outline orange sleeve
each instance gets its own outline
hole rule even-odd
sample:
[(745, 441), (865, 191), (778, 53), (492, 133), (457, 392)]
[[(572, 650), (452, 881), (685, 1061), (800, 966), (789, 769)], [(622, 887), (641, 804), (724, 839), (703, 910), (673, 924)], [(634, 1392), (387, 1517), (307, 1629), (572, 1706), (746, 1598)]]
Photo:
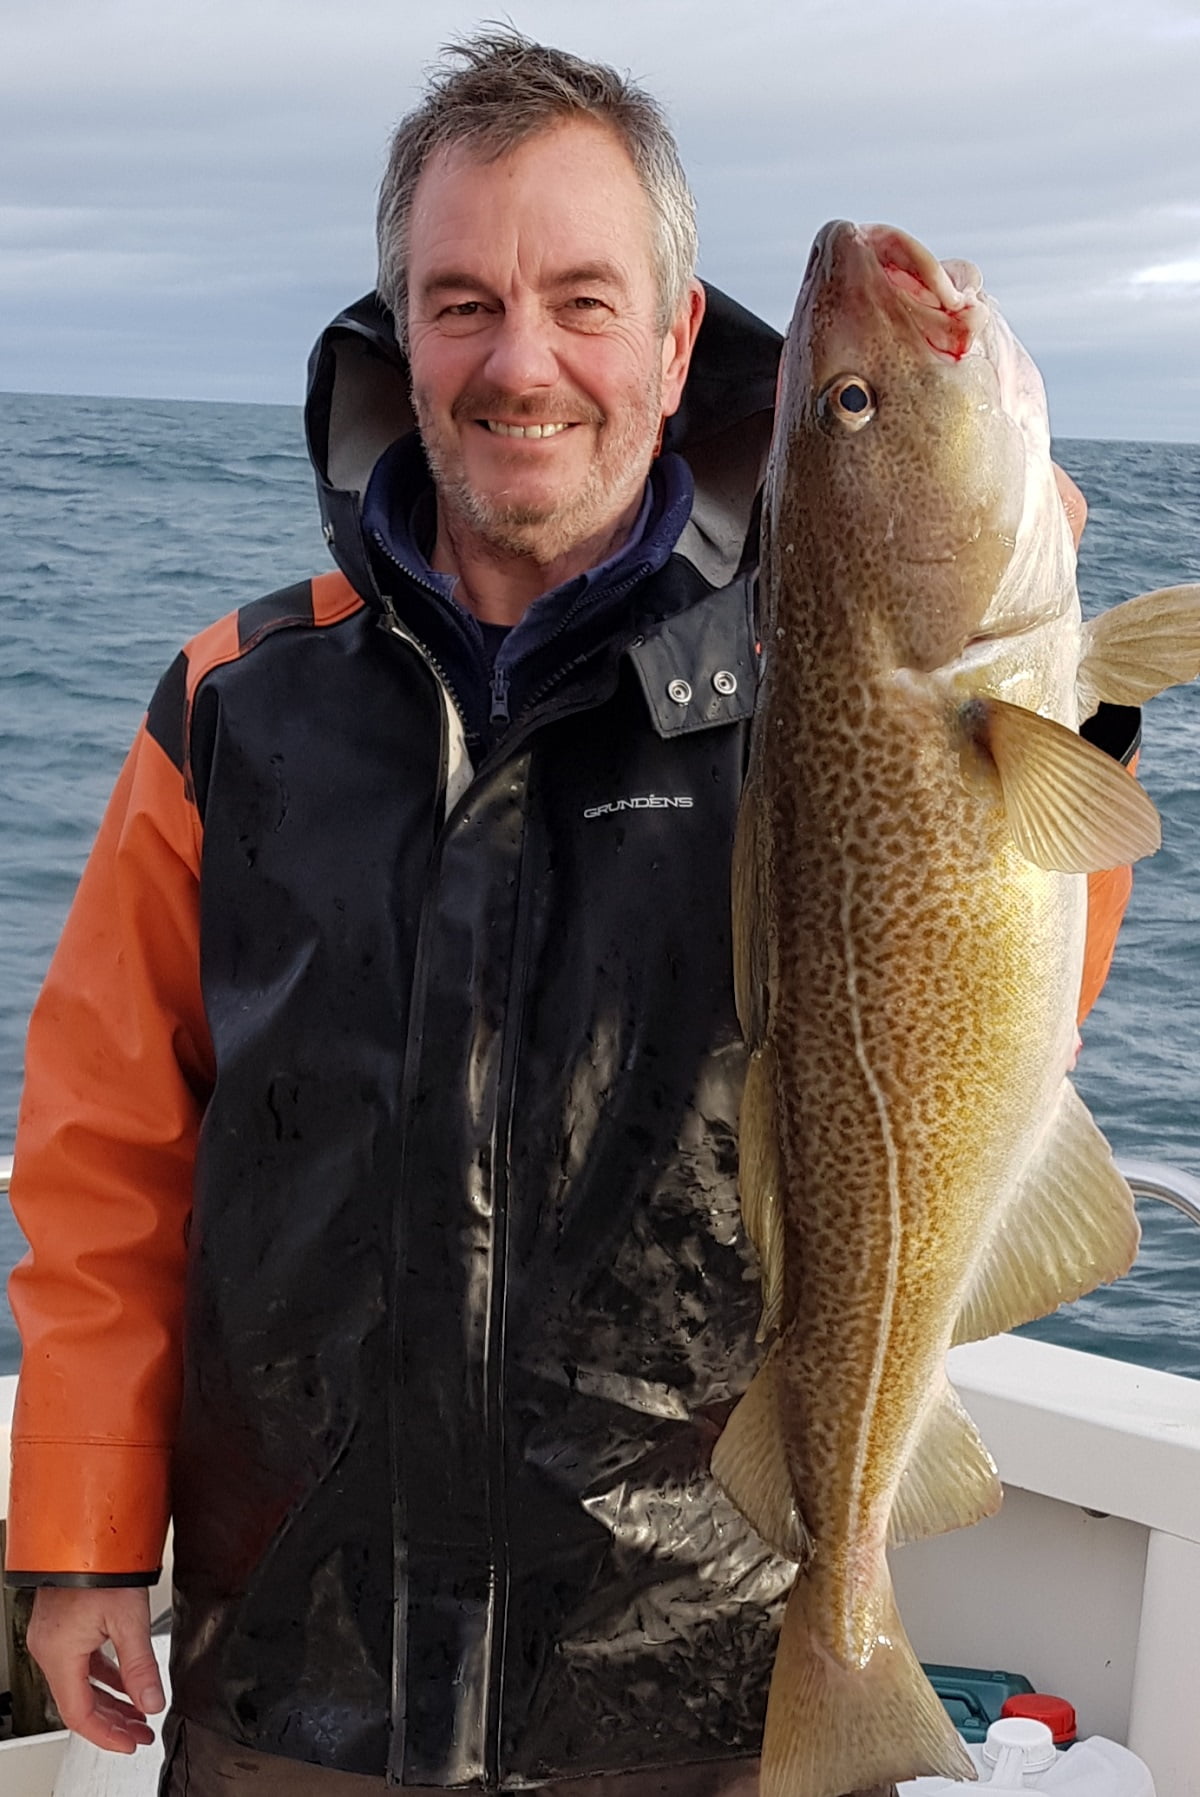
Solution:
[[(1098, 998), (1109, 972), (1118, 934), (1131, 895), (1133, 879), (1131, 867), (1124, 866), (1090, 874), (1088, 880), (1087, 933), (1077, 1021), (1081, 1025)], [(1135, 753), (1128, 766), (1132, 776), (1139, 759)]]
[(212, 1080), (211, 1051), (200, 991), (198, 953), (200, 824), (180, 771), (143, 725), (115, 789), (29, 1027), (25, 1084), (15, 1150), (11, 1202), (31, 1248), (10, 1278), (10, 1297), (24, 1346), (15, 1415), (7, 1558), (9, 1572), (137, 1579), (158, 1568), (168, 1517), (169, 1463), (179, 1408), (185, 1244), (197, 1134)]
[(1132, 870), (1127, 866), (1088, 875), (1088, 914), (1086, 946), (1077, 1021), (1081, 1025), (1098, 998), (1108, 975), (1120, 926), (1124, 916), (1132, 889)]

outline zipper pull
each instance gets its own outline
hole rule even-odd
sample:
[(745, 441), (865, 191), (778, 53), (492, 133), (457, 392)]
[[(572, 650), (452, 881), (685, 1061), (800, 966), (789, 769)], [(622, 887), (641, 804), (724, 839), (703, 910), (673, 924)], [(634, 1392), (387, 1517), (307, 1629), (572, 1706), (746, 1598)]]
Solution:
[(510, 679), (509, 670), (497, 664), (493, 668), (491, 680), (491, 704), (490, 723), (507, 725), (510, 721), (509, 710), (509, 689)]

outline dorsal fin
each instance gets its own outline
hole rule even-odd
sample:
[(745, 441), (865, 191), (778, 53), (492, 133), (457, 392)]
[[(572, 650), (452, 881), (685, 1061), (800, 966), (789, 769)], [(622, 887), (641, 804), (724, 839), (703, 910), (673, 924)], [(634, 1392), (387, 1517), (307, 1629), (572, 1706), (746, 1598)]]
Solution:
[(1078, 677), (1080, 716), (1090, 716), (1100, 701), (1138, 707), (1170, 686), (1189, 682), (1200, 675), (1200, 584), (1156, 590), (1113, 607), (1083, 625), (1083, 652)]

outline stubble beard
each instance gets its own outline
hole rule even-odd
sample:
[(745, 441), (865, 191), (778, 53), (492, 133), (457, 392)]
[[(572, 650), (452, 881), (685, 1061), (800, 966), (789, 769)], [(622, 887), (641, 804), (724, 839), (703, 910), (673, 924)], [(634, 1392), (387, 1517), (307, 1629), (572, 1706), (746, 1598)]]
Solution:
[[(638, 403), (616, 425), (589, 407), (598, 430), (597, 449), (581, 483), (567, 496), (538, 504), (521, 504), (478, 492), (468, 481), (453, 430), (444, 429), (418, 389), (413, 390), (413, 403), (440, 507), (499, 554), (550, 564), (589, 540), (611, 533), (640, 490), (651, 462), (661, 420), (659, 380), (648, 376)], [(472, 396), (455, 406), (455, 422), (499, 412), (531, 423), (559, 417), (545, 401), (525, 405), (492, 395), (479, 400)], [(568, 409), (575, 418), (583, 408), (575, 400)], [(630, 476), (633, 469), (642, 470), (636, 480)]]

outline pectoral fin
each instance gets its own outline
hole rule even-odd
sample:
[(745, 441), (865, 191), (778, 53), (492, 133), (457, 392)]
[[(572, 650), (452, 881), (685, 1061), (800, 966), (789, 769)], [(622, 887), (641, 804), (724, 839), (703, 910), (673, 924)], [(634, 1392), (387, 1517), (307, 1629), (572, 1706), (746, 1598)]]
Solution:
[(1078, 676), (1080, 716), (1089, 716), (1101, 701), (1130, 706), (1140, 705), (1172, 685), (1183, 684), (1200, 676), (1200, 584), (1156, 590), (1112, 608), (1085, 624), (1083, 631), (1083, 654)]
[(1086, 873), (1120, 866), (1156, 851), (1162, 839), (1158, 812), (1142, 787), (1125, 769), (1070, 729), (1033, 711), (993, 698), (979, 698), (964, 706), (959, 717), (968, 739), (992, 764), (1012, 836), (1020, 852), (1035, 865), (1055, 872)]
[(773, 1348), (732, 1413), (712, 1453), (711, 1470), (724, 1491), (766, 1543), (787, 1558), (803, 1564), (811, 1554), (811, 1539), (798, 1511), (785, 1452), (778, 1389), (778, 1346)]
[(969, 1289), (953, 1336), (956, 1343), (980, 1339), (1030, 1321), (1128, 1271), (1136, 1254), (1140, 1234), (1132, 1196), (1114, 1161), (1108, 1144), (1070, 1083), (1064, 1080), (1056, 1109), (1012, 1196), (1002, 1210)]
[(889, 1521), (888, 1545), (895, 1546), (975, 1523), (1000, 1508), (1002, 1490), (994, 1462), (973, 1423), (948, 1381), (944, 1381), (926, 1416), (922, 1430), (898, 1488)]

